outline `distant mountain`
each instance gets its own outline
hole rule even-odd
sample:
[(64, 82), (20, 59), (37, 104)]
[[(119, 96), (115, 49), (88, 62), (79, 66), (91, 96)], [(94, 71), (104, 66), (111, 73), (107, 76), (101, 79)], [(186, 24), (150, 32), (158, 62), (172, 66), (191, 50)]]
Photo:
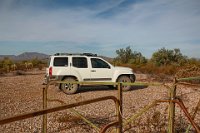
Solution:
[(4, 59), (6, 57), (11, 58), (9, 59), (17, 61), (28, 60), (35, 59), (36, 58), (42, 60), (40, 59), (45, 59), (49, 57), (50, 56), (42, 53), (32, 52), (26, 52), (24, 53), (23, 53), (19, 55), (15, 56), (17, 55), (0, 55), (0, 60)]
[(13, 55), (0, 55), (0, 60), (5, 59), (3, 58), (7, 57), (11, 59), (13, 59), (17, 56)]
[(26, 52), (24, 53), (23, 53), (17, 56), (17, 59), (20, 60), (28, 60), (37, 58), (38, 59), (44, 59), (49, 57), (50, 56), (42, 53), (32, 52)]
[[(18, 61), (29, 60), (37, 58), (37, 59), (44, 60), (50, 57), (49, 56), (49, 55), (41, 53), (35, 52), (25, 52), (19, 55), (0, 55), (0, 60), (2, 60), (6, 57), (10, 58), (11, 60)], [(112, 60), (114, 59), (109, 57), (103, 56), (99, 56), (106, 60), (110, 62), (114, 61)]]

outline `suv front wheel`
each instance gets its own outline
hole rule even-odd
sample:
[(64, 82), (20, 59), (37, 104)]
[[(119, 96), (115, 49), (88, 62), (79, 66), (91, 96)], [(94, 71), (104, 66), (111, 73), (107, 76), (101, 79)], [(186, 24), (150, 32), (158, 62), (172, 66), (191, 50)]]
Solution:
[[(123, 75), (119, 77), (117, 81), (118, 82), (122, 82), (123, 83), (127, 82), (131, 82), (131, 80), (129, 76)], [(131, 86), (129, 85), (122, 85), (122, 91), (127, 91), (131, 89)]]
[[(62, 83), (61, 86), (62, 91), (67, 94), (73, 94), (77, 92), (78, 88), (78, 84), (74, 83)], [(67, 77), (62, 81), (71, 82), (76, 82), (75, 78), (71, 77)]]

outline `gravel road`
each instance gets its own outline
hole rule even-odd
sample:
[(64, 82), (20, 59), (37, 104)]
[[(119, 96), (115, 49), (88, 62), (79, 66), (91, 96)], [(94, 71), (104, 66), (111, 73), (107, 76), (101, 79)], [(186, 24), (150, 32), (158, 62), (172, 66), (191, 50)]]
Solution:
[[(42, 109), (42, 89), (45, 85), (42, 85), (44, 74), (38, 73), (31, 75), (9, 76), (0, 77), (0, 119), (1, 119), (28, 112), (35, 111)], [(168, 92), (164, 86), (133, 86), (131, 91), (125, 92), (123, 94), (123, 116), (124, 120), (130, 117), (146, 105), (150, 104), (153, 100), (167, 98)], [(104, 96), (117, 96), (117, 92), (115, 89), (111, 89), (105, 86), (91, 87), (84, 87), (80, 88), (78, 93), (73, 95), (66, 95), (52, 84), (48, 91), (48, 100), (49, 98), (48, 107), (53, 107), (61, 105), (64, 103), (73, 103)], [(63, 132), (71, 133), (96, 132), (96, 131), (79, 118), (81, 117), (76, 116), (71, 109), (48, 114), (48, 133), (65, 133)], [(167, 104), (165, 103), (151, 109), (139, 119), (125, 127), (125, 133), (146, 132), (164, 132), (167, 128)], [(96, 125), (101, 128), (112, 121), (116, 120), (115, 111), (115, 106), (113, 101), (108, 100), (106, 101), (100, 102), (73, 108), (95, 124)], [(3, 125), (0, 125), (0, 132), (3, 133), (28, 133), (26, 132), (35, 133), (40, 133), (42, 124), (42, 116), (32, 118)], [(192, 112), (198, 103), (200, 96), (200, 87), (193, 87), (178, 85), (177, 95), (183, 99), (183, 101), (189, 112)], [(188, 125), (188, 122), (183, 113), (176, 105), (176, 130), (179, 132), (184, 132)], [(195, 118), (195, 122), (200, 126), (200, 112), (199, 110)], [(138, 81), (144, 81), (145, 76), (137, 75)], [(190, 132), (194, 132), (194, 128), (191, 128)], [(167, 83), (170, 87), (173, 84)], [(151, 79), (147, 78), (147, 82)]]

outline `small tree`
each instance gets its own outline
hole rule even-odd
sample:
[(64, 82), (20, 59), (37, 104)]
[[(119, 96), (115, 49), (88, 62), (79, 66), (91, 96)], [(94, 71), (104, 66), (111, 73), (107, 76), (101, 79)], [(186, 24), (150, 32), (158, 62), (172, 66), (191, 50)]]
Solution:
[(164, 48), (159, 49), (158, 51), (154, 52), (152, 56), (151, 61), (158, 66), (163, 66), (170, 65), (174, 64), (172, 65), (184, 65), (182, 64), (186, 63), (187, 59), (187, 57), (182, 55), (182, 52), (181, 54), (180, 49), (169, 50)]
[(130, 59), (130, 63), (133, 64), (139, 65), (142, 64), (146, 64), (147, 62), (147, 60), (140, 52), (134, 51), (132, 58)]
[(132, 50), (129, 45), (128, 47), (125, 48), (127, 49), (120, 48), (122, 49), (116, 50), (117, 56), (115, 59), (115, 63), (116, 62), (124, 64), (130, 63), (131, 64), (143, 64), (147, 62), (146, 58), (139, 52), (136, 51), (132, 52)]
[(30, 63), (31, 61), (34, 67), (39, 67), (44, 64), (45, 64), (47, 63), (37, 58), (35, 58), (30, 61)]
[(188, 63), (187, 61), (188, 65), (192, 65), (199, 66), (200, 68), (200, 59), (194, 58), (190, 58), (189, 60), (188, 58)]
[(128, 63), (129, 61), (133, 56), (132, 50), (131, 49), (129, 45), (128, 47), (125, 48), (127, 49), (120, 48), (122, 49), (116, 50), (116, 52), (118, 56), (117, 55), (116, 60), (120, 61), (122, 63)]

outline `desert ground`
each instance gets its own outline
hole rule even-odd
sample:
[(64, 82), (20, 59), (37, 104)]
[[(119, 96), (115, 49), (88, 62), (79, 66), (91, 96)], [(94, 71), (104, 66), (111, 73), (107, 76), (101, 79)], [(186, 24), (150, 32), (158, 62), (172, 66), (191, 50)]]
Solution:
[[(21, 75), (9, 74), (0, 77), (0, 119), (2, 119), (21, 114), (42, 109), (42, 91), (45, 85), (42, 85), (44, 77), (44, 71), (33, 70), (33, 71)], [(145, 106), (151, 103), (156, 99), (166, 99), (168, 95), (168, 90), (163, 86), (133, 86), (131, 91), (123, 92), (123, 117), (125, 121)], [(103, 96), (117, 96), (117, 90), (104, 86), (93, 86), (81, 87), (77, 93), (73, 95), (67, 95), (52, 84), (48, 90), (48, 107), (55, 107), (64, 104), (74, 103)], [(167, 128), (168, 110), (168, 103), (162, 103), (151, 109), (141, 117), (124, 128), (124, 132), (128, 133), (159, 132), (166, 132)], [(71, 109), (48, 114), (48, 133), (79, 133), (88, 132), (93, 133), (97, 132), (76, 115)], [(101, 128), (117, 119), (115, 113), (115, 106), (113, 101), (109, 100), (73, 108), (84, 116), (96, 125)], [(42, 130), (42, 115), (37, 117), (31, 118), (3, 125), (0, 125), (0, 133), (40, 133)], [(196, 86), (190, 86), (178, 85), (177, 90), (177, 96), (182, 99), (189, 112), (193, 112), (200, 98), (200, 88)], [(184, 132), (187, 127), (188, 127), (189, 123), (181, 110), (176, 105), (176, 118), (175, 125), (177, 132)], [(136, 74), (137, 81), (147, 82), (151, 82), (154, 80), (149, 76), (141, 74)], [(200, 126), (200, 111), (198, 111), (195, 118), (195, 122)], [(172, 81), (165, 82), (167, 86), (172, 86)], [(191, 127), (190, 132), (196, 132)]]

